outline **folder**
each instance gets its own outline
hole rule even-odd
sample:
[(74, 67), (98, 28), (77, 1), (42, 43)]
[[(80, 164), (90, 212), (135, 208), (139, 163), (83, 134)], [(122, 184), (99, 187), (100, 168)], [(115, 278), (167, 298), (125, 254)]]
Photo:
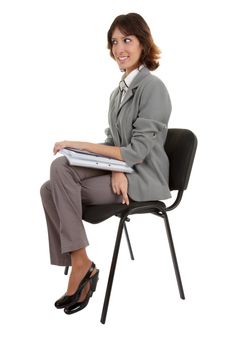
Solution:
[(70, 165), (75, 166), (79, 166), (92, 168), (96, 168), (104, 170), (124, 172), (126, 173), (130, 173), (134, 172), (134, 169), (130, 167), (126, 164), (126, 162), (111, 158), (91, 152), (85, 151), (75, 148), (65, 148), (60, 150), (60, 153), (66, 157)]

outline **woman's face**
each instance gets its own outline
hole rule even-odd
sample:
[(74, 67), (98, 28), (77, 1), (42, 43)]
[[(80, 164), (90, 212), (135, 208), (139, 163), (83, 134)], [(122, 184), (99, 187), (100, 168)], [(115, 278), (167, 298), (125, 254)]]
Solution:
[(136, 36), (132, 35), (127, 36), (121, 32), (118, 28), (116, 28), (113, 33), (112, 38), (112, 52), (114, 57), (118, 64), (120, 69), (125, 70), (127, 75), (132, 71), (138, 67), (139, 67), (140, 63), (140, 59), (142, 51), (142, 47), (139, 41)]

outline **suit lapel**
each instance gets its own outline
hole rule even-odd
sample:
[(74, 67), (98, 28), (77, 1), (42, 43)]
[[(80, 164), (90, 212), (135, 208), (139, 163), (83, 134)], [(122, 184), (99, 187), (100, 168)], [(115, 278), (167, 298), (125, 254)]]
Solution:
[(117, 115), (118, 115), (121, 109), (127, 102), (127, 101), (131, 99), (135, 92), (138, 86), (141, 82), (150, 72), (147, 68), (144, 67), (144, 68), (140, 70), (130, 85), (124, 98), (122, 102), (123, 103), (118, 104), (119, 108), (117, 110)]
[(112, 132), (113, 138), (115, 145), (120, 146), (120, 141), (117, 128), (117, 116), (119, 107), (120, 97), (120, 92), (118, 88), (116, 88), (111, 97), (110, 104), (109, 124)]
[(119, 105), (118, 112), (119, 114), (119, 112), (122, 107), (134, 94), (134, 90), (133, 90), (129, 88), (127, 91), (123, 100)]
[(141, 82), (150, 72), (147, 68), (144, 67), (137, 75), (130, 85), (124, 98), (121, 104), (120, 102), (121, 94), (119, 88), (116, 88), (111, 97), (110, 108), (110, 114), (109, 123), (112, 131), (115, 144), (116, 145), (120, 145), (120, 136), (118, 130), (117, 123), (117, 119), (122, 107), (132, 98), (138, 86)]
[(121, 101), (122, 91), (121, 93), (120, 89), (118, 89), (118, 92), (115, 99), (115, 110), (117, 114), (119, 109), (120, 107)]

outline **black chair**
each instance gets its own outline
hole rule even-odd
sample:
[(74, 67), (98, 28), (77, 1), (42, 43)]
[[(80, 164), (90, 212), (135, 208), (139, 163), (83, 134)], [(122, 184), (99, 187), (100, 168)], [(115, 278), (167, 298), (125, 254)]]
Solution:
[[(176, 277), (181, 299), (185, 299), (182, 283), (175, 251), (169, 223), (168, 219), (167, 212), (176, 208), (179, 204), (182, 198), (183, 192), (187, 188), (197, 146), (197, 138), (190, 130), (184, 129), (170, 129), (169, 128), (165, 145), (165, 150), (168, 156), (170, 162), (169, 185), (171, 191), (175, 190), (177, 191), (176, 198), (170, 206), (166, 207), (165, 203), (161, 201), (156, 201), (140, 202), (130, 201), (129, 206), (121, 204), (91, 205), (83, 207), (83, 220), (95, 224), (99, 223), (115, 215), (120, 218), (115, 245), (109, 276), (101, 318), (101, 323), (105, 324), (115, 270), (122, 236), (123, 228), (124, 228), (130, 252), (131, 259), (133, 260), (134, 258), (125, 221), (130, 221), (128, 216), (134, 214), (139, 214), (150, 213), (160, 217), (164, 220), (168, 240)], [(68, 274), (68, 266), (65, 269), (65, 274)]]

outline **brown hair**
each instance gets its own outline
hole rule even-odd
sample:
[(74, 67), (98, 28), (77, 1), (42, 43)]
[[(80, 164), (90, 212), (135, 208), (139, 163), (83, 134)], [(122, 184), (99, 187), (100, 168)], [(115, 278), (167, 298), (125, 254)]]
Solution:
[(160, 49), (156, 46), (153, 40), (149, 27), (143, 18), (143, 17), (136, 13), (129, 13), (125, 15), (120, 15), (115, 18), (109, 29), (107, 34), (108, 46), (107, 46), (110, 51), (110, 57), (114, 58), (112, 51), (112, 36), (113, 32), (117, 27), (124, 35), (135, 35), (143, 47), (142, 54), (140, 58), (140, 64), (144, 64), (150, 71), (157, 69), (159, 65), (158, 59), (160, 58), (160, 53), (161, 53)]

